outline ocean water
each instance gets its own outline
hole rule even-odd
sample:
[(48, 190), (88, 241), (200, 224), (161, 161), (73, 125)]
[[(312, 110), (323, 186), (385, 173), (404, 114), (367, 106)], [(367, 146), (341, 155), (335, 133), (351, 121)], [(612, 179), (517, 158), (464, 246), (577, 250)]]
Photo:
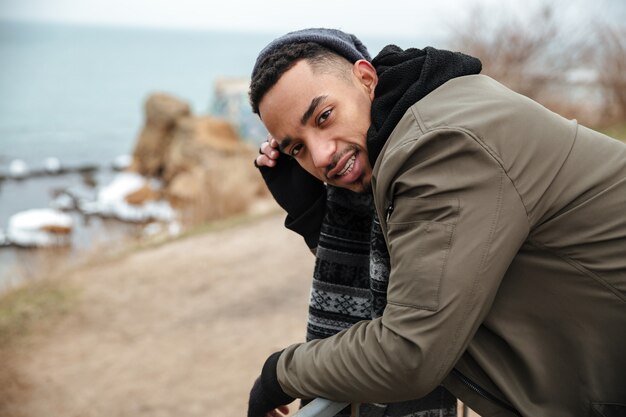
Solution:
[(248, 77), (256, 53), (273, 36), (226, 33), (75, 26), (6, 22), (0, 22), (0, 169), (4, 169), (11, 160), (19, 158), (36, 167), (48, 156), (57, 156), (64, 164), (102, 163), (120, 154), (130, 152), (142, 122), (142, 104), (149, 93), (156, 91), (169, 92), (189, 102), (196, 113), (204, 113), (209, 110), (215, 79), (219, 77)]
[[(131, 153), (143, 123), (143, 102), (150, 93), (158, 91), (172, 94), (188, 102), (196, 114), (208, 113), (211, 108), (215, 80), (219, 78), (247, 78), (250, 72), (255, 54), (272, 38), (272, 34), (247, 34), (81, 26), (0, 21), (0, 175), (6, 174), (12, 161), (23, 160), (31, 170), (42, 170), (46, 158), (57, 157), (65, 167), (96, 166), (97, 170), (90, 175), (68, 174), (52, 177), (27, 178), (19, 181), (8, 179), (0, 180), (0, 230), (6, 230), (10, 215), (23, 210), (48, 207), (54, 192), (67, 187), (83, 187), (88, 190), (104, 184), (112, 178), (111, 164), (117, 156)], [(96, 240), (100, 241), (138, 232), (133, 226), (95, 218), (85, 218), (73, 212), (76, 227), (72, 247), (65, 251), (75, 253), (82, 248), (87, 248)], [(0, 247), (0, 282), (31, 268), (43, 251)]]
[[(143, 123), (143, 103), (150, 93), (158, 91), (172, 94), (188, 102), (195, 114), (205, 114), (215, 110), (215, 82), (222, 78), (248, 78), (257, 54), (268, 42), (281, 33), (245, 33), (148, 29), (67, 25), (5, 21), (0, 20), (0, 230), (6, 231), (10, 215), (27, 209), (48, 207), (55, 192), (68, 187), (80, 187), (92, 193), (112, 179), (111, 163), (117, 156), (131, 153)], [(113, 240), (138, 233), (135, 226), (72, 213), (76, 225), (72, 246), (64, 251), (74, 256), (102, 241)], [(90, 174), (71, 173), (53, 177), (39, 176), (21, 180), (1, 179), (8, 172), (11, 162), (20, 159), (32, 170), (41, 170), (48, 157), (58, 158), (64, 167), (97, 166), (97, 170)], [(14, 280), (17, 271), (30, 271), (46, 251), (0, 247), (0, 288), (3, 281)], [(391, 40), (362, 38), (373, 55)], [(396, 39), (402, 47), (421, 45), (406, 39), (404, 45)]]

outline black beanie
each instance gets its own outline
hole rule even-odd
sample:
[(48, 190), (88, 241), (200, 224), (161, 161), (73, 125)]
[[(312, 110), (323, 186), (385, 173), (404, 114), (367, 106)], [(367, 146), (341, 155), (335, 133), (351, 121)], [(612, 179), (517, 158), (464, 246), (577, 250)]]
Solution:
[(316, 43), (329, 49), (344, 57), (353, 63), (361, 59), (372, 61), (365, 45), (355, 36), (336, 29), (316, 28), (309, 28), (288, 33), (274, 40), (270, 43), (260, 52), (258, 56), (252, 72), (253, 79), (260, 65), (267, 56), (282, 46), (292, 43), (302, 43), (311, 42)]

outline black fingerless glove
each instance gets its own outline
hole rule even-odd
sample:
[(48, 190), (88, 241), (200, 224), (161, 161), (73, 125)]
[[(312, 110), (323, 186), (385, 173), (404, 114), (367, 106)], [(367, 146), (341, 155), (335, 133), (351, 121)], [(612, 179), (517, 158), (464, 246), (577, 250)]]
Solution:
[(266, 360), (260, 377), (255, 382), (250, 393), (248, 412), (247, 417), (265, 417), (266, 414), (280, 406), (288, 404), (295, 400), (283, 391), (278, 381), (276, 368), (278, 360), (282, 351), (273, 354)]
[(294, 159), (282, 154), (276, 161), (276, 167), (262, 166), (258, 167), (265, 182), (272, 195), (277, 202), (287, 213), (285, 221), (285, 227), (303, 236), (309, 248), (315, 248), (318, 242), (322, 221), (324, 217), (326, 204), (326, 188), (324, 183), (305, 171)]

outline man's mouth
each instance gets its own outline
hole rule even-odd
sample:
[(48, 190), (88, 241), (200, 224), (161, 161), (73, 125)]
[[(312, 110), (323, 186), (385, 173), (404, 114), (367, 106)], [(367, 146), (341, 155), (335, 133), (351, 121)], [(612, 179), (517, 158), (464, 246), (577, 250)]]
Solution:
[(357, 192), (363, 192), (367, 190), (369, 186), (369, 179), (366, 162), (361, 156), (362, 150), (356, 147), (350, 147), (343, 152), (329, 167), (333, 167), (326, 173), (327, 182), (332, 185), (350, 189)]
[(327, 178), (332, 179), (337, 179), (345, 176), (350, 173), (354, 169), (357, 155), (358, 151), (352, 150), (354, 151), (345, 152), (334, 165), (332, 169), (327, 173)]
[(345, 175), (351, 172), (354, 166), (356, 159), (356, 154), (353, 154), (346, 163), (344, 167), (340, 172), (336, 174), (337, 178)]

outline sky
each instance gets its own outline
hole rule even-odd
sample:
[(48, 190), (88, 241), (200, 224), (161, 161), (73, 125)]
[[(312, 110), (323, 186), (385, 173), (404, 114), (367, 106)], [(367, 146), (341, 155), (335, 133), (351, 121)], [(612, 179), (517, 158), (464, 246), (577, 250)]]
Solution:
[(0, 19), (38, 20), (76, 23), (173, 28), (243, 31), (279, 33), (306, 27), (335, 27), (358, 35), (439, 38), (466, 19), (470, 11), (479, 4), (492, 11), (494, 19), (507, 13), (524, 14), (535, 5), (546, 4), (555, 5), (569, 20), (574, 21), (594, 15), (599, 20), (626, 21), (626, 1), (622, 0), (378, 0), (321, 0), (309, 1), (287, 0), (222, 0), (218, 1), (200, 0), (0, 0)]

